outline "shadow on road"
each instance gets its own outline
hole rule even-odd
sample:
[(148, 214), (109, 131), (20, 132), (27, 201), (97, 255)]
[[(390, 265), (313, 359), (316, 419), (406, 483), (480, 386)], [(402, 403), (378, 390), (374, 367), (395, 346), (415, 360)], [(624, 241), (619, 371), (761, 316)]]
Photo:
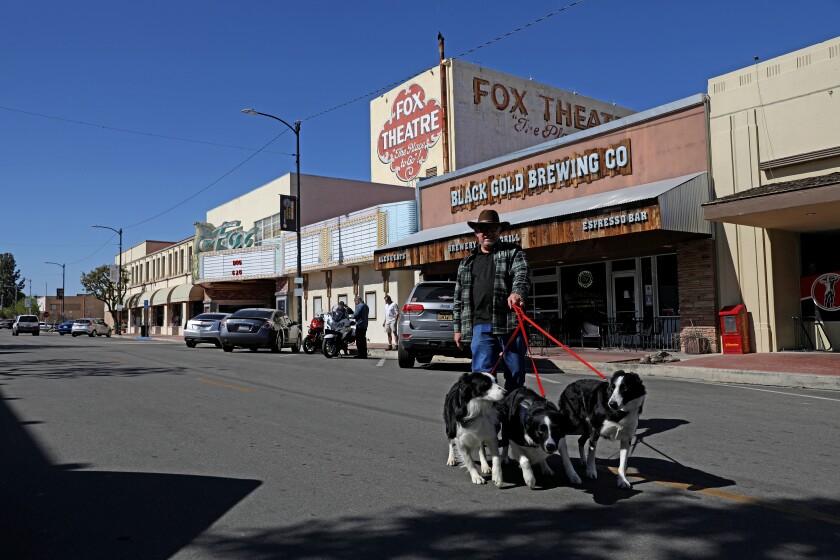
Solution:
[(133, 377), (143, 375), (159, 374), (178, 375), (184, 372), (185, 368), (171, 366), (167, 367), (139, 367), (116, 364), (103, 364), (102, 360), (90, 361), (82, 359), (63, 358), (59, 359), (45, 359), (41, 358), (30, 361), (16, 361), (13, 366), (6, 364), (0, 366), (0, 377), (5, 376), (11, 378), (22, 376), (46, 379), (64, 379), (107, 376), (114, 377)]
[(260, 485), (260, 481), (202, 476), (155, 473), (79, 471), (87, 465), (51, 465), (35, 441), (29, 435), (0, 394), (0, 525), (0, 559), (76, 558), (97, 559), (122, 558), (152, 560), (168, 558), (189, 543)]

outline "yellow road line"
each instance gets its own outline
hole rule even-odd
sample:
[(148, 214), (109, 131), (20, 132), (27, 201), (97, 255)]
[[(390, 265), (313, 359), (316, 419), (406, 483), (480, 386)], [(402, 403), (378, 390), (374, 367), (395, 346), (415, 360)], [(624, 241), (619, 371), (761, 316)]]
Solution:
[[(711, 496), (739, 503), (752, 505), (833, 524), (840, 525), (840, 517), (830, 515), (806, 508), (794, 507), (729, 491), (713, 488), (705, 488), (693, 489), (693, 484), (655, 479), (639, 473), (628, 473), (627, 477), (638, 478), (661, 485)], [(617, 467), (607, 467), (610, 472), (617, 474)]]
[(212, 384), (225, 387), (244, 392), (251, 392), (252, 389), (235, 385), (225, 383), (217, 381), (201, 378), (197, 378), (197, 380), (205, 383)]

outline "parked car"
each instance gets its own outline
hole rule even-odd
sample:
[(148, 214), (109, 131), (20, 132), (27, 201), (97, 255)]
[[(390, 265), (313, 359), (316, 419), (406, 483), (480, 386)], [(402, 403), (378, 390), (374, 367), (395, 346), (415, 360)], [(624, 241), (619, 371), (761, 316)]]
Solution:
[(58, 333), (62, 336), (66, 334), (72, 334), (72, 327), (75, 321), (71, 320), (70, 321), (66, 321), (58, 325), (56, 329)]
[(221, 349), (222, 345), (220, 337), (220, 325), (221, 321), (230, 315), (227, 313), (202, 313), (188, 320), (184, 328), (184, 339), (187, 347), (194, 348), (197, 343), (212, 343)]
[(221, 321), (220, 338), (224, 352), (231, 352), (236, 347), (245, 347), (253, 351), (263, 348), (268, 348), (273, 352), (279, 352), (284, 347), (289, 347), (295, 353), (300, 351), (302, 339), (300, 325), (290, 319), (282, 310), (266, 308), (244, 309), (237, 311)]
[(435, 355), (454, 357), (471, 357), (468, 344), (463, 351), (458, 349), (454, 341), (453, 314), (455, 281), (424, 281), (416, 284), (402, 310), (398, 326), (398, 363), (401, 368), (412, 368), (416, 359), (419, 363), (429, 363)]
[(37, 316), (33, 315), (19, 315), (12, 326), (12, 333), (15, 337), (21, 333), (30, 333), (37, 337), (40, 333), (40, 325)]
[(40, 323), (39, 321), (39, 327), (41, 332), (47, 332), (49, 329), (49, 325), (45, 322), (41, 321)]
[(72, 336), (75, 337), (84, 334), (86, 334), (91, 337), (105, 335), (106, 337), (110, 337), (112, 333), (112, 329), (105, 323), (104, 319), (94, 318), (82, 318), (74, 321), (71, 331)]
[(14, 319), (4, 319), (0, 320), (0, 329), (12, 329), (14, 323)]

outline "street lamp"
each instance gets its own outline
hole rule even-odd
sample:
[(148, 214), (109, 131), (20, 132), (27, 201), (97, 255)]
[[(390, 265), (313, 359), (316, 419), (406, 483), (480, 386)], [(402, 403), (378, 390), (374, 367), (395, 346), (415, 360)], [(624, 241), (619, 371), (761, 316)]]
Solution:
[[(263, 116), (277, 120), (293, 131), (296, 137), (296, 193), (297, 197), (296, 212), (297, 264), (297, 274), (296, 278), (302, 278), (301, 239), (301, 198), (300, 175), (300, 131), (301, 121), (295, 121), (294, 126), (282, 119), (276, 116), (256, 111), (253, 109), (242, 109), (243, 113)], [(303, 328), (302, 307), (302, 295), (297, 301), (297, 321), (301, 329)]]
[(121, 336), (123, 298), (121, 277), (122, 271), (122, 227), (118, 230), (111, 227), (98, 225), (94, 225), (91, 227), (96, 228), (107, 229), (113, 231), (119, 235), (119, 257), (118, 280), (117, 292), (118, 292), (118, 302), (116, 334)]
[(64, 305), (65, 297), (65, 270), (66, 264), (59, 263), (47, 261), (44, 262), (47, 264), (53, 264), (62, 267), (62, 294), (61, 301), (62, 299), (61, 310), (61, 320), (64, 321), (65, 317), (65, 309)]

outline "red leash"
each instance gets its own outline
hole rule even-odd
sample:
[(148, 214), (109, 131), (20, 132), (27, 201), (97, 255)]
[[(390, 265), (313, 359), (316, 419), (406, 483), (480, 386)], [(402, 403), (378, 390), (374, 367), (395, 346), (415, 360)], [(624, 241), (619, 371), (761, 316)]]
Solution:
[(490, 373), (491, 375), (495, 375), (495, 371), (511, 343), (521, 331), (526, 345), (526, 351), (532, 362), (533, 371), (536, 378), (540, 394), (545, 398), (545, 392), (538, 373), (535, 362), (530, 350), (524, 322), (527, 321), (543, 335), (550, 340), (568, 352), (603, 379), (607, 377), (599, 371), (576, 353), (553, 337), (528, 317), (522, 308), (518, 306), (512, 307), (517, 314), (518, 324)]

